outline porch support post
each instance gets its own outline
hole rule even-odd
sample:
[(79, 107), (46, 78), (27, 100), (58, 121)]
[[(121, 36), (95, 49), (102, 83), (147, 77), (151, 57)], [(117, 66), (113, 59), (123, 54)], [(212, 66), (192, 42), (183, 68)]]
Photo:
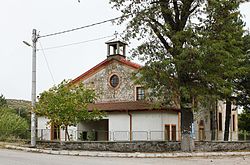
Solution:
[(131, 142), (132, 140), (132, 115), (128, 110), (129, 119), (130, 123), (129, 126), (130, 124), (130, 129), (129, 134), (130, 138), (129, 138)]

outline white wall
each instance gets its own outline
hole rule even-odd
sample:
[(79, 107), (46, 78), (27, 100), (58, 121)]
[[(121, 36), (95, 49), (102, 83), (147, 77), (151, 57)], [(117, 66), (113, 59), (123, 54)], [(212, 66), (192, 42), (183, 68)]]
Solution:
[(113, 140), (116, 141), (125, 141), (129, 140), (130, 134), (129, 135), (130, 127), (130, 121), (128, 113), (125, 113), (122, 112), (118, 113), (109, 113), (107, 117), (109, 120), (109, 124), (110, 138), (109, 138), (112, 142)]
[(178, 128), (178, 116), (177, 112), (133, 112), (132, 115), (132, 126), (133, 136), (133, 140), (164, 140), (165, 129), (165, 125), (176, 125), (177, 130)]
[[(229, 130), (229, 141), (233, 141), (238, 140), (238, 114), (237, 110), (234, 110), (233, 112), (232, 110), (230, 123)], [(225, 101), (218, 101), (218, 113), (219, 114), (219, 112), (222, 113), (222, 131), (218, 131), (218, 140), (224, 140), (225, 123), (226, 109), (226, 105)], [(234, 113), (235, 117), (236, 120), (235, 123), (236, 129), (235, 127), (235, 131), (234, 132), (232, 128), (233, 126), (233, 121), (232, 117)], [(234, 105), (233, 104), (231, 108), (233, 109), (238, 108)], [(216, 115), (218, 116), (220, 115), (218, 115)]]
[[(200, 140), (199, 137), (199, 124), (200, 120), (203, 120), (204, 122), (204, 126), (205, 136), (204, 140), (211, 140), (212, 132), (211, 128), (210, 127), (210, 111), (215, 109), (211, 109), (204, 107), (195, 113), (194, 125), (195, 131), (195, 138), (196, 140)], [(225, 140), (224, 139), (225, 123), (226, 110), (226, 106), (225, 101), (218, 101), (217, 106), (217, 130), (215, 133), (215, 139), (221, 141)], [(232, 109), (231, 120), (229, 128), (230, 133), (229, 136), (229, 141), (238, 140), (238, 116), (237, 107), (234, 105), (232, 105)], [(219, 113), (223, 114), (222, 115), (222, 130), (219, 130)], [(235, 115), (235, 129), (234, 132), (232, 128), (233, 126), (233, 121), (232, 116)]]
[(49, 140), (51, 139), (50, 135), (51, 137), (50, 129), (50, 125), (48, 125), (48, 121), (50, 121), (45, 117), (38, 117), (37, 120), (37, 131), (38, 129), (37, 133), (38, 139), (43, 140)]
[[(74, 126), (70, 126), (68, 127), (68, 131), (70, 138), (70, 140), (72, 140), (76, 141), (78, 138), (77, 129), (78, 128)], [(65, 130), (61, 129), (60, 130), (60, 140), (65, 141)]]
[[(38, 139), (43, 140), (51, 140), (51, 128), (49, 124), (48, 125), (49, 120), (45, 117), (38, 117), (37, 120), (37, 135)], [(71, 126), (69, 127), (68, 128), (68, 132), (71, 138), (71, 140), (77, 140), (78, 136), (77, 138), (77, 127)], [(65, 139), (65, 132), (62, 128), (60, 131), (60, 137), (63, 142)]]
[[(160, 112), (158, 111), (154, 112), (150, 112), (144, 111), (146, 112), (130, 112), (130, 113), (132, 117), (132, 140), (164, 140), (164, 136), (165, 126), (166, 124), (175, 125), (176, 125), (177, 131), (178, 132), (178, 127), (179, 129), (178, 120), (178, 116), (177, 112)], [(109, 124), (109, 129), (111, 133), (110, 136), (110, 140), (113, 141), (126, 140), (130, 140), (130, 117), (128, 113), (110, 113), (108, 114)]]

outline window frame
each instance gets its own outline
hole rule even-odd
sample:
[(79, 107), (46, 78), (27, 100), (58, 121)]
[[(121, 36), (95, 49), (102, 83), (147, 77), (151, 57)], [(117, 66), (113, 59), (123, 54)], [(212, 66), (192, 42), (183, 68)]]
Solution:
[(140, 101), (145, 100), (145, 88), (140, 86), (137, 86), (135, 90), (136, 90), (136, 99), (135, 97), (136, 101)]
[(223, 123), (222, 118), (222, 114), (223, 113), (219, 112), (218, 117), (219, 118), (218, 121), (218, 130), (221, 131), (222, 131), (222, 125)]
[(112, 74), (109, 78), (109, 85), (113, 88), (117, 88), (119, 86), (120, 82), (120, 77), (116, 74)]
[(235, 121), (236, 118), (234, 113), (232, 116), (232, 130), (233, 132), (236, 131), (236, 119)]

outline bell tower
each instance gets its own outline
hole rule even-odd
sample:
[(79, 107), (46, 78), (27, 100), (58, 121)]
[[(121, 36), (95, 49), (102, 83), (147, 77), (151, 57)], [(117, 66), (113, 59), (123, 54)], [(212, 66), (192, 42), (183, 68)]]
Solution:
[(118, 56), (120, 56), (126, 58), (126, 45), (128, 45), (124, 42), (116, 38), (111, 40), (110, 40), (105, 43), (106, 45), (107, 43), (107, 57)]

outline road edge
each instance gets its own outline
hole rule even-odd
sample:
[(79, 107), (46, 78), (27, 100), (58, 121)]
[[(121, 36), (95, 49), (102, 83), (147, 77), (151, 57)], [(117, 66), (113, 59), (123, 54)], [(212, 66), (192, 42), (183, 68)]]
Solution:
[(20, 146), (10, 145), (5, 145), (4, 148), (7, 149), (22, 150), (20, 151), (32, 152), (48, 154), (59, 155), (79, 156), (96, 157), (110, 157), (131, 158), (170, 158), (191, 157), (203, 157), (232, 156), (246, 156), (250, 155), (250, 152), (192, 152), (190, 153), (182, 152), (176, 153), (178, 152), (168, 153), (144, 153), (140, 152), (130, 153), (114, 152), (104, 151), (87, 151), (73, 150), (75, 151), (67, 150), (56, 150), (48, 149), (32, 148)]

